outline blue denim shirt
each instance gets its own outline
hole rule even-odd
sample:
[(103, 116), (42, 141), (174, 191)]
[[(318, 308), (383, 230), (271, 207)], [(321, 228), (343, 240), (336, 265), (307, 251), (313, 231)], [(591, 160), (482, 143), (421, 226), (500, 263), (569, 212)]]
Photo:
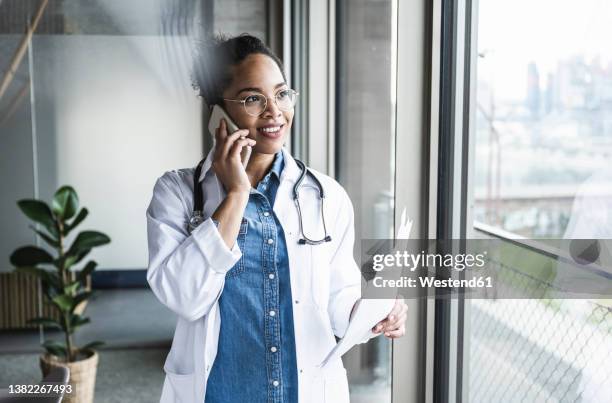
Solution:
[(268, 403), (297, 402), (298, 398), (297, 370), (288, 256), (283, 230), (272, 209), (284, 164), (282, 153), (278, 151), (270, 171), (250, 193), (237, 241), (242, 253), (242, 258), (226, 275), (224, 288), (219, 300), (221, 323), (217, 354), (208, 379), (205, 403), (232, 402)]

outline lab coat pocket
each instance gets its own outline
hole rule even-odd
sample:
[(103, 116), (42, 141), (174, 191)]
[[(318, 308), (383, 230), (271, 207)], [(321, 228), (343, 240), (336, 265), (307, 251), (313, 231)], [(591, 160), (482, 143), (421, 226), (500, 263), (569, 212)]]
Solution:
[(161, 401), (171, 401), (177, 403), (191, 403), (195, 401), (196, 373), (182, 374), (173, 373), (164, 368), (166, 376), (162, 393), (162, 397)]
[(237, 238), (237, 242), (240, 249), (243, 253), (240, 259), (226, 274), (226, 279), (232, 278), (237, 276), (245, 270), (245, 257), (244, 259), (246, 236), (247, 235), (248, 223), (244, 217), (241, 222), (239, 233)]
[(324, 378), (324, 401), (327, 403), (331, 402), (336, 403), (348, 403), (350, 399), (347, 375), (345, 368), (339, 368), (327, 373)]

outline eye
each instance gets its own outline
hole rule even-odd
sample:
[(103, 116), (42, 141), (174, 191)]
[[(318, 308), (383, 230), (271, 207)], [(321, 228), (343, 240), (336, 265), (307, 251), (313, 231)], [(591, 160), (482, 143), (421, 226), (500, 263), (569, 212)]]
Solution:
[(280, 99), (284, 99), (289, 97), (290, 95), (290, 91), (286, 89), (287, 90), (282, 90), (277, 93), (277, 97)]
[(256, 103), (260, 101), (260, 97), (257, 95), (250, 95), (252, 96), (248, 96), (244, 99), (245, 103), (245, 104)]

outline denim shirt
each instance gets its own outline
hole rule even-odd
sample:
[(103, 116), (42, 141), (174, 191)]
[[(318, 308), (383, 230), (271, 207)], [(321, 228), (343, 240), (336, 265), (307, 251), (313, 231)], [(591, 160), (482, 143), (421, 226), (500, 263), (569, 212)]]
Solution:
[(218, 350), (207, 384), (205, 403), (250, 402), (297, 402), (297, 370), (288, 256), (283, 230), (272, 209), (280, 180), (280, 175), (284, 165), (282, 153), (278, 152), (269, 173), (259, 183), (256, 189), (251, 189), (237, 241), (243, 256), (226, 275), (225, 283), (219, 302), (221, 321)]

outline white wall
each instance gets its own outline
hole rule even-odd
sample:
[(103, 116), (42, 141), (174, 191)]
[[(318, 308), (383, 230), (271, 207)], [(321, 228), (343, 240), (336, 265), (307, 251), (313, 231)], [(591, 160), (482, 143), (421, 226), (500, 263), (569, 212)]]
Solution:
[(55, 189), (65, 183), (75, 187), (83, 204), (90, 210), (90, 215), (83, 224), (83, 228), (103, 231), (111, 237), (112, 243), (93, 252), (91, 256), (97, 260), (101, 269), (144, 269), (147, 263), (146, 227), (145, 210), (150, 200), (155, 180), (169, 169), (195, 166), (202, 155), (200, 104), (194, 93), (190, 91), (188, 73), (169, 71), (164, 56), (162, 38), (155, 36), (63, 36), (38, 36), (34, 42), (35, 86), (38, 135), (41, 144), (38, 154), (42, 197), (50, 197)]

